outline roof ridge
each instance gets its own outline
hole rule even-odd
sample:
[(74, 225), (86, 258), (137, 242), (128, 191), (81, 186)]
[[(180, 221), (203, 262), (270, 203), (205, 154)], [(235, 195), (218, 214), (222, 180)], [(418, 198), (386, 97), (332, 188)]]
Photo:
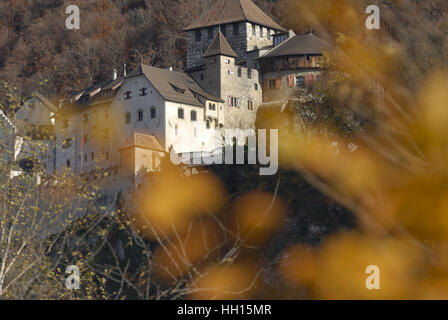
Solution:
[(254, 23), (277, 30), (284, 31), (287, 30), (280, 25), (269, 15), (253, 2), (250, 0), (216, 0), (213, 5), (208, 8), (197, 18), (185, 28), (182, 30), (186, 31), (218, 25), (244, 21)]

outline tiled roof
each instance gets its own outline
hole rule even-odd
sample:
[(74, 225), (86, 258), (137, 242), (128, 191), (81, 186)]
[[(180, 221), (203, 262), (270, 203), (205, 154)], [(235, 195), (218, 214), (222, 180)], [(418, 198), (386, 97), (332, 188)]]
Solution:
[(164, 151), (161, 145), (158, 141), (157, 138), (151, 135), (146, 134), (137, 132), (134, 132), (125, 142), (120, 148), (120, 150), (126, 149), (132, 147), (136, 147), (153, 150), (160, 151), (164, 152)]
[(283, 27), (278, 24), (250, 0), (216, 0), (215, 4), (189, 26), (183, 30), (185, 31), (212, 26), (245, 21), (250, 22), (281, 31), (286, 31)]
[(266, 58), (274, 57), (295, 55), (316, 54), (323, 54), (325, 50), (329, 49), (331, 46), (330, 44), (322, 39), (311, 33), (306, 34), (297, 35), (290, 38), (286, 40), (270, 50), (260, 57), (261, 59)]
[(203, 57), (207, 57), (217, 55), (223, 55), (237, 58), (238, 56), (231, 47), (230, 45), (220, 30), (204, 54)]
[(139, 75), (144, 75), (148, 80), (162, 96), (165, 100), (199, 106), (204, 106), (204, 103), (199, 100), (200, 96), (208, 100), (222, 102), (222, 100), (205, 91), (199, 84), (185, 73), (150, 66), (142, 64), (140, 66), (128, 75), (128, 78)]

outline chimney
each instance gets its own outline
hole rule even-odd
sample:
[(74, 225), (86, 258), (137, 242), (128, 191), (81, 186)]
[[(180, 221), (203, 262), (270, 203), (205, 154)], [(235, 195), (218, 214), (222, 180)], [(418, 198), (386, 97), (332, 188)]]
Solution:
[(126, 64), (124, 64), (124, 71), (123, 74), (125, 78), (127, 75), (126, 68)]
[(117, 78), (117, 70), (115, 69), (113, 69), (113, 80), (116, 80)]

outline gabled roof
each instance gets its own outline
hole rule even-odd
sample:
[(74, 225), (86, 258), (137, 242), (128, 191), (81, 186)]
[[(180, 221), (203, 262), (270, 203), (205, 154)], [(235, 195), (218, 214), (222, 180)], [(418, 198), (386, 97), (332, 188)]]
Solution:
[(231, 47), (230, 45), (221, 31), (219, 31), (210, 45), (203, 55), (203, 57), (207, 57), (217, 55), (223, 55), (237, 58), (238, 56)]
[(141, 64), (140, 66), (128, 75), (128, 78), (140, 75), (144, 75), (148, 80), (162, 96), (165, 100), (203, 107), (205, 105), (198, 98), (200, 96), (208, 100), (223, 102), (222, 100), (205, 91), (198, 83), (186, 74), (181, 72), (173, 71), (169, 69), (164, 69)]
[(52, 102), (42, 95), (36, 92), (35, 97), (43, 103), (49, 110), (53, 112), (57, 112), (58, 111), (58, 107), (55, 106)]
[(119, 149), (120, 150), (122, 150), (133, 147), (137, 147), (145, 149), (160, 151), (165, 152), (165, 150), (164, 150), (159, 142), (156, 137), (143, 133), (137, 132), (133, 132), (131, 135)]
[(331, 46), (329, 43), (318, 37), (312, 33), (308, 33), (294, 36), (289, 38), (270, 50), (260, 57), (260, 59), (267, 58), (283, 56), (300, 55), (306, 55), (304, 54), (313, 55), (311, 54), (322, 55), (325, 50), (329, 49)]
[[(76, 111), (82, 107), (86, 107), (91, 105), (93, 103), (100, 102), (106, 100), (110, 100), (114, 97), (125, 80), (122, 78), (118, 78), (114, 80), (112, 79), (99, 83), (95, 84), (87, 88), (77, 91), (72, 91), (66, 99), (62, 101), (62, 108), (66, 111), (71, 110)], [(83, 104), (80, 102), (80, 98), (85, 96), (89, 96), (89, 101), (87, 104)], [(111, 95), (103, 95), (104, 91), (111, 91)]]
[(282, 31), (286, 31), (283, 27), (278, 24), (250, 0), (216, 0), (215, 4), (211, 7), (200, 17), (184, 30), (185, 31), (212, 26), (237, 22), (241, 22), (245, 21), (250, 22), (277, 30)]

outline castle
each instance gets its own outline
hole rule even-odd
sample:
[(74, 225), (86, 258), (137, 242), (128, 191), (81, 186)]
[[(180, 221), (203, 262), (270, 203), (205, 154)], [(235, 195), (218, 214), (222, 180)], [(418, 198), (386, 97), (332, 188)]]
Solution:
[[(142, 64), (130, 73), (119, 76), (115, 69), (110, 80), (75, 92), (61, 102), (57, 110), (42, 99), (25, 104), (17, 118), (30, 124), (29, 117), (36, 112), (46, 114), (52, 119), (54, 136), (51, 145), (43, 156), (48, 174), (67, 168), (81, 175), (98, 168), (106, 169), (120, 167), (130, 178), (142, 170), (159, 171), (160, 160), (169, 150), (181, 154), (196, 152), (210, 154), (221, 148), (222, 141), (217, 142), (213, 137), (224, 129), (236, 128), (254, 129), (258, 110), (263, 103), (285, 99), (290, 91), (311, 86), (321, 67), (321, 57), (328, 44), (312, 33), (297, 35), (292, 31), (288, 31), (277, 23), (250, 0), (219, 0), (195, 21), (185, 29), (187, 42), (187, 66), (182, 72), (168, 68), (164, 69)], [(45, 124), (30, 123), (36, 126), (50, 125), (48, 118)]]

